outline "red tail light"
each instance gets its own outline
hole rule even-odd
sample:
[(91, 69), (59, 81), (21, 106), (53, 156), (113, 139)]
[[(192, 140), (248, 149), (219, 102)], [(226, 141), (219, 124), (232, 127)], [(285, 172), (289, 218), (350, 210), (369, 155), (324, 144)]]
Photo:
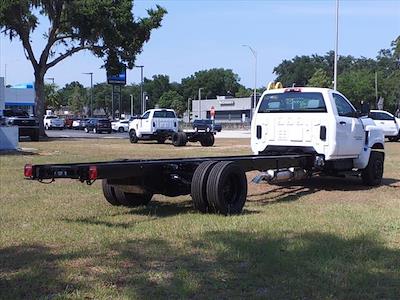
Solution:
[(26, 164), (24, 167), (24, 175), (25, 177), (29, 177), (29, 178), (33, 176), (33, 168), (31, 164)]
[(98, 175), (97, 171), (97, 167), (95, 166), (89, 166), (89, 179), (92, 180), (96, 180)]

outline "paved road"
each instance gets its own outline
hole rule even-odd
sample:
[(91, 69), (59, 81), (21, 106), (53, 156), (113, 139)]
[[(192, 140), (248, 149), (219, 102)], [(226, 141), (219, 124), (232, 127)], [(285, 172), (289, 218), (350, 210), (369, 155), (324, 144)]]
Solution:
[[(82, 130), (71, 130), (65, 129), (67, 130), (49, 130), (45, 132), (49, 137), (60, 138), (90, 138), (113, 139), (128, 139), (128, 133), (113, 133), (109, 134), (105, 133), (99, 134), (90, 133), (86, 133)], [(217, 133), (216, 138), (250, 138), (250, 130), (222, 130), (221, 132)]]

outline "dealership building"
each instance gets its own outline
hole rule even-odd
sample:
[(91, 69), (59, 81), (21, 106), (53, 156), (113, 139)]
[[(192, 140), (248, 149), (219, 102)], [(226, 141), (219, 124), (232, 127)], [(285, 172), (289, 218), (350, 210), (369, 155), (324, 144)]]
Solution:
[(4, 79), (2, 83), (0, 80), (0, 89), (2, 89), (4, 94), (4, 108), (7, 109), (15, 109), (13, 110), (19, 109), (27, 112), (30, 114), (34, 114), (35, 100), (35, 92), (33, 84), (23, 84), (15, 85), (11, 87), (4, 87)]
[(214, 110), (215, 111), (215, 115), (214, 119), (221, 123), (246, 123), (250, 122), (251, 108), (251, 104), (253, 97), (238, 98), (234, 98), (225, 96), (217, 96), (217, 99), (192, 100), (192, 111), (191, 118), (192, 120), (199, 119), (207, 119), (211, 118), (211, 111)]

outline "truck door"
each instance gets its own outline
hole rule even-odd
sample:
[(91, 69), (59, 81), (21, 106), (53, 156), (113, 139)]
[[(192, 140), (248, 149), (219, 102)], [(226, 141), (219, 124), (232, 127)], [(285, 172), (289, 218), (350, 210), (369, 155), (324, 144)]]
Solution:
[(332, 94), (336, 107), (337, 111), (336, 122), (336, 129), (338, 149), (338, 156), (345, 157), (356, 157), (360, 154), (363, 147), (364, 139), (365, 138), (363, 126), (356, 114), (356, 110), (354, 108), (347, 99), (336, 93)]
[(148, 134), (152, 133), (151, 130), (151, 124), (150, 119), (151, 121), (150, 115), (150, 111), (146, 111), (142, 116), (139, 122), (140, 129), (139, 130), (141, 134)]

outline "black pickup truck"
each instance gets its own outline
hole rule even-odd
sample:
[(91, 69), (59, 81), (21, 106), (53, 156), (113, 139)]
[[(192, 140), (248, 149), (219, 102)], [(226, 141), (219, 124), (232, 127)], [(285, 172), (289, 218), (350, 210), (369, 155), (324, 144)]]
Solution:
[(7, 109), (3, 111), (4, 120), (6, 126), (18, 126), (19, 130), (19, 137), (24, 136), (29, 136), (32, 141), (39, 141), (39, 128), (37, 118), (29, 116), (29, 115), (26, 111)]

